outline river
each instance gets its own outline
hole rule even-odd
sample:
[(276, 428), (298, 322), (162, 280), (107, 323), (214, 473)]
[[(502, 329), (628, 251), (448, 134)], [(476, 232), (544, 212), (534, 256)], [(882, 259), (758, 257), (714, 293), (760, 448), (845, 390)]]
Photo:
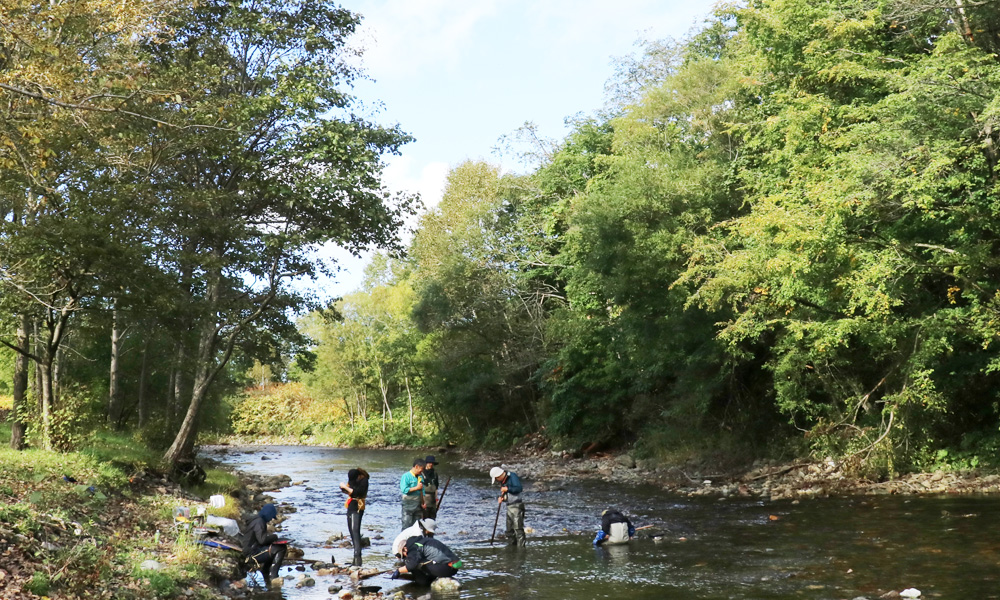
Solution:
[[(574, 600), (607, 598), (688, 600), (744, 598), (786, 600), (875, 598), (888, 591), (918, 588), (926, 598), (977, 599), (1000, 598), (1000, 541), (994, 534), (1000, 521), (1000, 499), (986, 496), (911, 497), (889, 496), (768, 502), (758, 499), (691, 499), (668, 495), (652, 485), (624, 487), (599, 480), (546, 481), (536, 493), (536, 482), (525, 479), (527, 548), (519, 550), (488, 544), (494, 523), (497, 490), (486, 473), (461, 468), (447, 455), (438, 455), (441, 483), (452, 477), (438, 520), (437, 537), (458, 552), (466, 567), (457, 576), (462, 585), (460, 598)], [(249, 473), (289, 475), (293, 482), (305, 481), (272, 494), (297, 509), (283, 524), (283, 535), (293, 538), (308, 558), (350, 564), (352, 549), (323, 547), (332, 534), (347, 533), (344, 498), (338, 487), (349, 469), (360, 465), (372, 475), (362, 530), (373, 542), (364, 552), (365, 567), (391, 568), (390, 544), (400, 528), (399, 478), (419, 452), (270, 446), (207, 448), (202, 453)], [(638, 538), (625, 547), (593, 548), (591, 541), (606, 507), (616, 507), (632, 516), (635, 526), (655, 525), (666, 532), (659, 541)], [(330, 599), (329, 585), (345, 585), (344, 576), (314, 577), (316, 587), (296, 589), (290, 583), (273, 597), (301, 600)], [(381, 575), (366, 582), (390, 593), (401, 584)], [(401, 589), (416, 596), (427, 592), (410, 584)], [(498, 533), (504, 529), (502, 512)]]

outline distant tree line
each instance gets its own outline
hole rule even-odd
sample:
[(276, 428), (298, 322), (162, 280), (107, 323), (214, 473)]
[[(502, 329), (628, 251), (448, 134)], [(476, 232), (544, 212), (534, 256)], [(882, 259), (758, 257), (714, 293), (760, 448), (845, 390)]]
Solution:
[(647, 42), (641, 54), (620, 61), (605, 111), (574, 120), (572, 132), (562, 141), (534, 145), (530, 172), (510, 175), (485, 162), (469, 162), (452, 169), (442, 203), (423, 217), (405, 258), (376, 261), (362, 290), (302, 322), (302, 328), (316, 343), (317, 368), (302, 379), (353, 418), (392, 418), (404, 408), (430, 415), (449, 436), (472, 443), (507, 442), (539, 429), (565, 444), (636, 445), (648, 454), (711, 450), (747, 455), (788, 452), (837, 456), (868, 473), (883, 475), (929, 464), (950, 452), (974, 464), (1000, 443), (1000, 198), (997, 164), (1000, 139), (1000, 4), (950, 0), (753, 0), (719, 8), (703, 27), (684, 41)]

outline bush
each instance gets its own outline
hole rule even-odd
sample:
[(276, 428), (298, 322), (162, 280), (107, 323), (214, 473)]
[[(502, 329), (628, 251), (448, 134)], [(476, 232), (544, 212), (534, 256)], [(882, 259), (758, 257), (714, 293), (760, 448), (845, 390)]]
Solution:
[(43, 572), (36, 571), (29, 582), (24, 586), (28, 591), (39, 596), (48, 596), (50, 589), (50, 581), (48, 575)]

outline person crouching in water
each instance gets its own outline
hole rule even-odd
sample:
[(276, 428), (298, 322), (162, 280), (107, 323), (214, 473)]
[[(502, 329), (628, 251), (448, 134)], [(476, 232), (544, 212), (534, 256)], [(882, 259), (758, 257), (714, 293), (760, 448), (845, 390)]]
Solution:
[(392, 553), (397, 559), (402, 559), (402, 550), (408, 540), (413, 537), (435, 537), (436, 521), (432, 519), (420, 519), (411, 526), (401, 532), (397, 535), (392, 544)]
[(635, 534), (635, 528), (628, 518), (616, 509), (608, 509), (602, 512), (602, 528), (597, 533), (593, 541), (593, 545), (598, 546), (605, 544), (614, 545), (627, 543)]
[(462, 566), (462, 562), (453, 551), (441, 542), (431, 537), (411, 537), (407, 541), (402, 550), (404, 565), (398, 568), (389, 578), (394, 579), (402, 578), (413, 580), (416, 584), (425, 586), (430, 584), (436, 579), (454, 576)]
[(362, 566), (362, 546), (361, 523), (364, 514), (366, 498), (368, 492), (369, 476), (367, 472), (359, 467), (348, 471), (348, 483), (340, 483), (340, 489), (348, 495), (345, 505), (347, 512), (347, 521), (354, 551), (353, 566)]
[(248, 571), (253, 570), (259, 570), (263, 577), (267, 587), (271, 587), (274, 580), (278, 579), (278, 573), (283, 561), (288, 545), (274, 543), (278, 538), (277, 534), (267, 532), (267, 524), (276, 518), (277, 510), (274, 504), (268, 503), (263, 506), (255, 517), (249, 523), (243, 537), (243, 548), (242, 553), (245, 559)]

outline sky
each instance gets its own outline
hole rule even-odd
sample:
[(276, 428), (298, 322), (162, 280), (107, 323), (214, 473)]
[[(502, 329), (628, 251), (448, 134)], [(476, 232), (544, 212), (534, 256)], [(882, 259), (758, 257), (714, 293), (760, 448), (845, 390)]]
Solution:
[[(639, 39), (682, 38), (709, 14), (715, 0), (343, 0), (343, 6), (364, 18), (351, 44), (364, 51), (361, 65), (369, 79), (356, 84), (354, 92), (368, 115), (381, 125), (397, 124), (416, 139), (390, 158), (383, 179), (389, 189), (419, 193), (427, 210), (439, 203), (449, 169), (466, 160), (487, 160), (513, 172), (521, 167), (513, 153), (496, 154), (502, 137), (511, 135), (526, 122), (534, 123), (544, 138), (562, 139), (569, 131), (564, 122), (570, 116), (595, 113), (604, 103), (604, 85), (614, 72), (614, 59), (637, 53)], [(342, 270), (335, 280), (324, 279), (311, 288), (323, 299), (334, 298), (358, 290), (368, 256), (357, 258), (331, 247), (320, 254), (337, 259)]]

